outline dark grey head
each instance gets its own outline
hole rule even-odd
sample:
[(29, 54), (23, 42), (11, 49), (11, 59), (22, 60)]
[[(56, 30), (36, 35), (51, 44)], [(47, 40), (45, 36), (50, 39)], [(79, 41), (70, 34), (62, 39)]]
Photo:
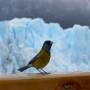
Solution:
[(47, 39), (44, 43), (42, 48), (49, 52), (50, 52), (51, 47), (53, 43), (52, 41), (48, 40)]
[(52, 46), (53, 42), (49, 40), (47, 40), (43, 43), (51, 46)]

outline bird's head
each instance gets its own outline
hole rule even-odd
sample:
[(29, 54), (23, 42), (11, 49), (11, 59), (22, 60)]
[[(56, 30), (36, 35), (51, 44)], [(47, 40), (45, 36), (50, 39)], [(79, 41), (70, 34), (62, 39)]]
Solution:
[(51, 47), (53, 43), (52, 41), (48, 40), (46, 40), (43, 45), (43, 48), (48, 51), (50, 51)]
[(49, 40), (46, 40), (44, 43), (44, 44), (52, 46), (53, 42)]

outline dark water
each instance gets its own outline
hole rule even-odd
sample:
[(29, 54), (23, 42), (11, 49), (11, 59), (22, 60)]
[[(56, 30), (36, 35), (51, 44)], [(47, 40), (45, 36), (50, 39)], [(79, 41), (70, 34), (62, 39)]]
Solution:
[(16, 17), (20, 18), (24, 17), (31, 18), (35, 18), (39, 17), (43, 18), (46, 22), (56, 22), (61, 23), (59, 24), (65, 28), (72, 26), (73, 26), (73, 24), (90, 25), (90, 0), (0, 0), (0, 20), (10, 20)]

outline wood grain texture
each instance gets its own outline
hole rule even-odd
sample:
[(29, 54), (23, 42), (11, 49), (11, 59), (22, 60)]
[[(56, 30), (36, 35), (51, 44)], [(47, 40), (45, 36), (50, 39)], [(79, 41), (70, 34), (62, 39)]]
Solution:
[(1, 75), (0, 78), (0, 90), (90, 90), (90, 73), (72, 73), (70, 74), (51, 74), (47, 75), (35, 74), (24, 74), (22, 75), (23, 74), (9, 75)]

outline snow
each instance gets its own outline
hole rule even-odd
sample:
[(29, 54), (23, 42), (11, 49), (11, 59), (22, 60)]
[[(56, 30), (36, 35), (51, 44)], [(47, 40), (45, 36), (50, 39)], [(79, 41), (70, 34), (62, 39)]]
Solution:
[[(65, 30), (57, 23), (45, 23), (43, 19), (39, 18), (34, 19), (24, 18), (20, 19), (16, 18), (15, 19), (8, 21), (1, 21), (0, 24), (0, 74), (17, 73), (19, 73), (19, 71), (17, 71), (18, 68), (23, 66), (27, 64), (31, 59), (33, 57), (37, 54), (42, 46), (44, 41), (47, 40), (52, 40), (54, 43), (51, 50), (51, 58), (49, 63), (44, 69), (45, 71), (53, 73), (61, 73), (80, 72), (86, 72), (90, 71), (90, 59), (89, 61), (90, 55), (90, 31), (89, 26), (85, 26), (75, 25), (72, 27)], [(31, 68), (27, 70), (23, 73), (36, 73), (38, 72), (35, 68)]]

